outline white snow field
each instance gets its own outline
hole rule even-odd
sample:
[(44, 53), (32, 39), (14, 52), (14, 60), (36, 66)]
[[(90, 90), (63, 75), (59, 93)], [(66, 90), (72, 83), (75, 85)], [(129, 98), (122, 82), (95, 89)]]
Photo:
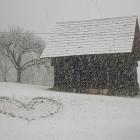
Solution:
[[(0, 113), (0, 140), (140, 140), (140, 100), (139, 96), (131, 98), (132, 97), (116, 97), (96, 95), (89, 95), (68, 93), (56, 92), (47, 90), (46, 87), (40, 86), (34, 86), (22, 84), (10, 83), (0, 83), (0, 97), (7, 97), (11, 101), (23, 102), (25, 104), (29, 104), (30, 100), (34, 98), (43, 97), (49, 99), (53, 99), (58, 102), (62, 105), (58, 112), (52, 115), (47, 117), (41, 118), (36, 117), (35, 120), (25, 119), (19, 118), (15, 115), (14, 117), (6, 114)], [(0, 104), (0, 110), (7, 112), (6, 109), (11, 108), (12, 113), (16, 112), (15, 106), (12, 108), (13, 104), (8, 106), (4, 99), (0, 101), (6, 104)], [(44, 112), (50, 107), (46, 104)], [(40, 106), (40, 110), (43, 107), (45, 106)], [(21, 109), (20, 112), (25, 111)]]

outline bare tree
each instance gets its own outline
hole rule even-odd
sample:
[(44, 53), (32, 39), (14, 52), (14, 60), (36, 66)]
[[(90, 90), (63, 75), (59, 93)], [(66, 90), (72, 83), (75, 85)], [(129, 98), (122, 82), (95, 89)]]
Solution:
[(2, 33), (0, 36), (0, 52), (6, 57), (10, 60), (14, 68), (16, 69), (17, 73), (17, 82), (21, 82), (21, 75), (23, 71), (30, 67), (35, 65), (36, 64), (40, 64), (41, 62), (39, 58), (44, 48), (45, 44), (41, 39), (37, 37), (33, 34), (28, 32), (24, 32), (22, 29), (18, 28), (8, 31), (10, 32), (8, 33)]
[(2, 76), (3, 81), (6, 82), (8, 81), (7, 78), (9, 70), (13, 67), (11, 64), (9, 59), (7, 58), (9, 57), (7, 57), (0, 52), (0, 68)]

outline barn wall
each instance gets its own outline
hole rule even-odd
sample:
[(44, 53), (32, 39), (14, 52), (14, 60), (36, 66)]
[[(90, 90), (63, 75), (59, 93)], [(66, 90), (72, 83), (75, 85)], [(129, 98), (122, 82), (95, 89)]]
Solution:
[(54, 88), (58, 89), (59, 90), (74, 91), (79, 92), (85, 92), (91, 89), (100, 89), (127, 90), (136, 91), (138, 88), (137, 77), (137, 73), (136, 69), (137, 65), (137, 61), (136, 56), (132, 53), (128, 53), (124, 54), (113, 54), (93, 55), (77, 56), (65, 57), (55, 58), (53, 62), (54, 68)]

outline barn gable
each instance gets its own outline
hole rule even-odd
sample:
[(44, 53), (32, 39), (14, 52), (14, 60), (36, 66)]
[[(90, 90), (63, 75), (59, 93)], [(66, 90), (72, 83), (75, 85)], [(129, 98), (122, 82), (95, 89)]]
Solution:
[(43, 52), (41, 56), (42, 57), (55, 57), (72, 56), (79, 55), (100, 54), (121, 53), (128, 53), (132, 52), (132, 51), (134, 40), (136, 24), (136, 21), (138, 25), (137, 17), (135, 16), (131, 16), (129, 17), (124, 17), (110, 18), (102, 19), (86, 20), (80, 21), (60, 22), (56, 23), (54, 30), (47, 36), (47, 38), (46, 43), (47, 41), (46, 47)]
[(134, 51), (137, 57), (137, 60), (140, 60), (140, 31), (139, 27), (138, 18), (136, 22), (135, 32), (133, 46), (133, 53)]

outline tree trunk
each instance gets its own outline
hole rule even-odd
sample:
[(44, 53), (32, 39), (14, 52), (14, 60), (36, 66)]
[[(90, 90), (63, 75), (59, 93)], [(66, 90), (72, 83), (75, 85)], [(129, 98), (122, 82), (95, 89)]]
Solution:
[(21, 81), (21, 70), (17, 70), (17, 82), (20, 83)]

